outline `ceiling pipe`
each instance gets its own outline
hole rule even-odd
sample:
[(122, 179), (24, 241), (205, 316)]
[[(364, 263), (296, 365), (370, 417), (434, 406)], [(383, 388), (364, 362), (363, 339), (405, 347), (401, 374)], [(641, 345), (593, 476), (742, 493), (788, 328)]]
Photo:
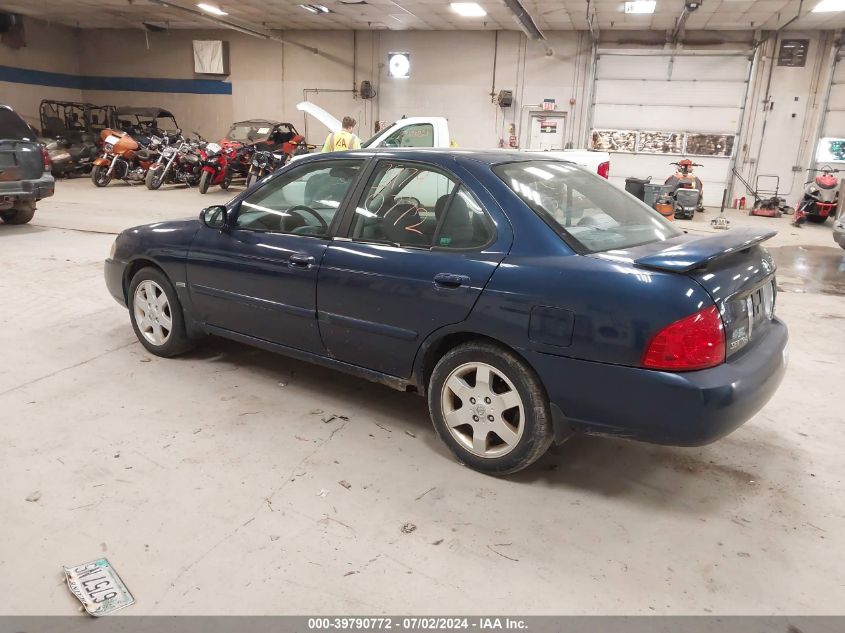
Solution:
[(598, 25), (595, 22), (595, 10), (592, 5), (592, 0), (587, 0), (586, 15), (586, 22), (593, 44), (598, 44), (600, 36)]
[(187, 13), (216, 25), (254, 37), (297, 47), (308, 51), (312, 53), (328, 57), (317, 48), (281, 37), (272, 31), (255, 26), (237, 22), (221, 17), (212, 16), (190, 6), (187, 6), (173, 0), (150, 0), (155, 4)]
[(529, 39), (537, 41), (545, 40), (545, 37), (539, 29), (531, 16), (528, 12), (518, 0), (503, 0), (504, 4), (509, 8), (512, 13), (515, 20), (521, 29)]

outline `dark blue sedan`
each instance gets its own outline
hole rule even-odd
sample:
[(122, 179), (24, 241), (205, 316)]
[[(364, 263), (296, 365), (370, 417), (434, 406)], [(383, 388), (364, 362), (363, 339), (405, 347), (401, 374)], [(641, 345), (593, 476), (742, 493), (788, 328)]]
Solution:
[(787, 328), (775, 315), (775, 263), (761, 244), (773, 232), (736, 230), (690, 236), (632, 197), (573, 164), (521, 153), (413, 150), (320, 154), (297, 161), (252, 187), (226, 205), (206, 208), (197, 220), (156, 223), (120, 233), (104, 269), (111, 295), (128, 308), (137, 339), (153, 354), (169, 357), (185, 352), (202, 336), (217, 335), (331, 367), (426, 396), (435, 429), (459, 460), (479, 470), (500, 475), (520, 470), (575, 432), (611, 435), (673, 445), (699, 445), (713, 441), (737, 428), (764, 405), (776, 389), (786, 368)]

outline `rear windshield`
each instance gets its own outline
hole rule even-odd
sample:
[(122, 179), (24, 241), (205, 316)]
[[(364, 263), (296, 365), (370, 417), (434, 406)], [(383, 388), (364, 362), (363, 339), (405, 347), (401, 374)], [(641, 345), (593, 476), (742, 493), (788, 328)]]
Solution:
[(34, 141), (35, 136), (31, 127), (27, 124), (14, 112), (5, 108), (0, 108), (0, 139), (8, 139)]
[(512, 190), (566, 241), (586, 252), (598, 252), (631, 247), (672, 238), (682, 233), (658, 213), (632, 196), (618, 189), (602, 178), (573, 165), (561, 162), (538, 160), (497, 165), (492, 169)]

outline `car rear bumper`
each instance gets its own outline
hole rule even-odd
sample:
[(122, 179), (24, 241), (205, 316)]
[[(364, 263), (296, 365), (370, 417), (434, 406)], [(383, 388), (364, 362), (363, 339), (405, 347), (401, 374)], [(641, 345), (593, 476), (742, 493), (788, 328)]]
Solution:
[(109, 258), (105, 260), (104, 267), (104, 276), (106, 285), (110, 293), (119, 304), (127, 306), (124, 291), (123, 282), (125, 270), (127, 264), (122, 261)]
[(680, 446), (697, 446), (712, 442), (735, 430), (764, 406), (781, 383), (787, 363), (788, 333), (784, 323), (775, 317), (766, 337), (737, 358), (711, 369), (682, 373), (672, 373), (584, 361), (526, 351), (526, 356), (544, 380), (551, 402), (560, 407), (573, 429), (587, 433), (618, 436), (655, 443)]
[(7, 198), (12, 198), (30, 200), (39, 200), (53, 195), (55, 190), (55, 180), (51, 173), (46, 172), (38, 179), (15, 181), (0, 181), (0, 199)]

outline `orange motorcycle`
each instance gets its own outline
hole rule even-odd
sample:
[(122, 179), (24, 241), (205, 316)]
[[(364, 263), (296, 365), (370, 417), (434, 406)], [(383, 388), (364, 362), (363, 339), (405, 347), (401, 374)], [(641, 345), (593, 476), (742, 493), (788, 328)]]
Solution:
[(105, 187), (115, 178), (130, 181), (143, 182), (147, 171), (154, 162), (158, 156), (158, 148), (161, 144), (161, 139), (155, 136), (137, 140), (125, 132), (106, 128), (99, 134), (102, 142), (102, 154), (93, 161), (93, 167), (91, 173), (91, 180), (96, 187)]

